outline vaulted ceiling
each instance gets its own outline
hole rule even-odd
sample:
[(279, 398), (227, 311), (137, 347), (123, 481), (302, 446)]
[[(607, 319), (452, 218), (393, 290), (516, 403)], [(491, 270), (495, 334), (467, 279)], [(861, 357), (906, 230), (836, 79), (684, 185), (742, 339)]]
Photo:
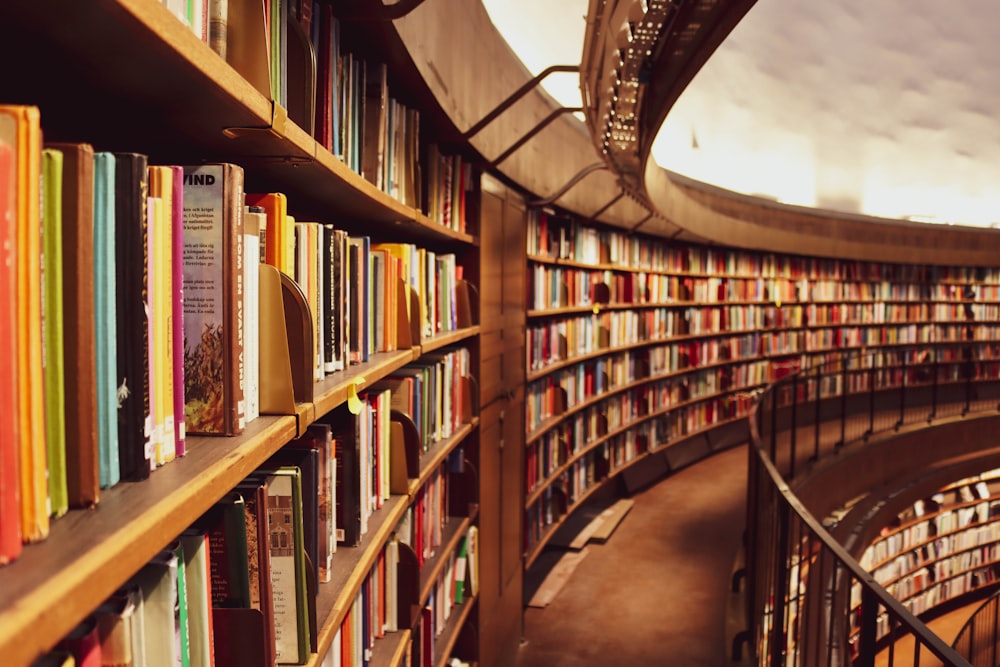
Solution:
[[(652, 156), (662, 168), (733, 191), (791, 204), (885, 217), (984, 226), (1000, 226), (1000, 123), (996, 122), (1000, 99), (1000, 50), (993, 46), (1000, 30), (1000, 4), (989, 0), (961, 0), (955, 4), (919, 0), (844, 0), (834, 3), (799, 0), (758, 0), (704, 65), (671, 108), (652, 147)], [(580, 62), (588, 0), (484, 0), (493, 21), (530, 70), (536, 73), (551, 65)], [(552, 76), (544, 85), (565, 106), (580, 106), (579, 79), (571, 75)]]

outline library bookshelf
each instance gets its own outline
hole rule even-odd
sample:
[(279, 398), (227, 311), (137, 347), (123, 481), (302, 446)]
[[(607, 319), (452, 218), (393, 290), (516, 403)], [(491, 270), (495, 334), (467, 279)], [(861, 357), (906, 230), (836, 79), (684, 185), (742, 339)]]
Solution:
[(1000, 277), (996, 269), (894, 264), (765, 253), (666, 241), (576, 221), (571, 215), (540, 211), (530, 219), (526, 253), (531, 279), (527, 300), (525, 547), (529, 567), (567, 516), (600, 487), (650, 458), (667, 456), (659, 471), (669, 473), (671, 455), (687, 448), (696, 458), (714, 452), (713, 433), (738, 424), (748, 414), (755, 393), (781, 377), (845, 351), (879, 351), (888, 361), (876, 378), (861, 364), (823, 378), (819, 396), (838, 396), (843, 384), (849, 393), (862, 394), (886, 386), (927, 384), (919, 363), (933, 358), (940, 382), (960, 383), (964, 378), (959, 351), (966, 345), (979, 365), (998, 359), (1000, 331)]
[[(46, 140), (88, 142), (101, 149), (147, 153), (151, 164), (194, 164), (211, 161), (233, 162), (246, 170), (246, 192), (283, 192), (298, 220), (321, 220), (376, 241), (403, 242), (455, 256), (471, 283), (478, 278), (479, 249), (475, 179), (468, 181), (467, 228), (443, 225), (428, 208), (377, 186), (328, 149), (234, 61), (221, 57), (164, 5), (154, 0), (100, 0), (57, 7), (49, 3), (7, 3), (0, 11), (0, 55), (12, 65), (0, 91), (0, 102), (39, 106)], [(0, 651), (7, 665), (27, 665), (46, 652), (206, 510), (316, 420), (345, 409), (351, 399), (412, 363), (453, 350), (468, 351), (471, 376), (478, 376), (480, 328), (474, 282), (468, 311), (455, 328), (419, 335), (408, 348), (372, 354), (368, 360), (330, 374), (313, 384), (310, 401), (296, 405), (295, 414), (258, 417), (236, 437), (189, 437), (187, 454), (153, 472), (147, 481), (121, 483), (102, 492), (98, 506), (53, 520), (51, 534), (0, 571)], [(451, 434), (420, 448), (405, 491), (393, 494), (373, 515), (359, 547), (339, 547), (334, 555), (330, 582), (316, 587), (317, 631), (308, 665), (321, 664), (365, 582), (402, 519), (454, 458), (478, 471), (478, 394), (456, 409), (463, 421)], [(419, 656), (422, 610), (453, 565), (459, 547), (479, 521), (478, 476), (460, 474), (463, 503), (457, 503), (454, 517), (444, 506), (442, 542), (414, 573), (406, 625), (376, 642), (372, 655), (377, 665), (426, 664)], [(476, 596), (471, 590), (431, 637), (435, 645), (431, 664), (442, 665), (460, 648), (464, 659), (475, 658)], [(261, 30), (240, 36), (262, 48), (266, 38)], [(254, 3), (230, 2), (231, 12), (250, 11)]]

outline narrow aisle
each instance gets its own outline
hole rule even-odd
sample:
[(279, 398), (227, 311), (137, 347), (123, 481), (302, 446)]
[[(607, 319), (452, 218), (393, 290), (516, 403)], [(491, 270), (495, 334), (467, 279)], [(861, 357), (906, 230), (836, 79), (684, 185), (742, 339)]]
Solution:
[(590, 544), (588, 553), (550, 605), (544, 609), (525, 609), (524, 643), (519, 652), (517, 667), (650, 666), (687, 667), (723, 667), (730, 664), (725, 627), (729, 580), (744, 528), (747, 446), (739, 446), (720, 453), (680, 471), (635, 496), (635, 505), (606, 544)]

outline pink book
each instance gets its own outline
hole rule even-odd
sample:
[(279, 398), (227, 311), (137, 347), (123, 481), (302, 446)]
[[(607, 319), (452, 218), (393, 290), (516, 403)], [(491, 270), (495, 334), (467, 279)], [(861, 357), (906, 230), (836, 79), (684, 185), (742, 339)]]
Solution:
[(172, 256), (173, 278), (172, 318), (173, 340), (173, 372), (174, 426), (176, 456), (183, 456), (186, 451), (186, 445), (184, 375), (184, 300), (183, 296), (184, 206), (183, 166), (173, 166)]

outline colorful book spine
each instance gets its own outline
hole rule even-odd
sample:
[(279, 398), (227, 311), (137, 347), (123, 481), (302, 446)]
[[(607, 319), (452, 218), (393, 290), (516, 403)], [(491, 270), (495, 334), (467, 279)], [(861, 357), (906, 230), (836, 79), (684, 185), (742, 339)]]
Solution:
[(0, 113), (11, 115), (17, 124), (16, 166), (17, 170), (16, 208), (17, 212), (17, 243), (18, 347), (21, 364), (18, 375), (19, 433), (19, 454), (22, 536), (25, 541), (32, 542), (46, 538), (49, 528), (47, 489), (47, 469), (42, 338), (40, 179), (41, 140), (40, 113), (36, 107), (14, 106), (0, 106)]
[(149, 324), (146, 304), (148, 289), (148, 161), (145, 155), (134, 153), (116, 153), (116, 266), (118, 361), (118, 393), (119, 463), (122, 479), (133, 481), (148, 478), (152, 459), (147, 421), (149, 417)]
[(115, 192), (115, 155), (107, 152), (97, 152), (94, 157), (94, 244), (96, 371), (100, 478), (101, 488), (110, 488), (120, 480), (117, 415), (117, 352), (115, 288)]
[(184, 168), (184, 194), (185, 394), (185, 416), (188, 433), (231, 435), (242, 433), (245, 423), (245, 375), (242, 320), (243, 316), (243, 170), (232, 164), (210, 164)]
[[(18, 359), (17, 330), (13, 323), (17, 323), (17, 272), (16, 268), (17, 214), (16, 204), (17, 166), (15, 159), (17, 144), (17, 124), (13, 116), (0, 110), (0, 376), (8, 378), (18, 377)], [(22, 548), (20, 505), (20, 485), (18, 463), (18, 406), (17, 381), (0, 382), (0, 408), (8, 417), (0, 421), (0, 565), (7, 564), (20, 555)]]
[(157, 200), (150, 228), (150, 235), (155, 265), (152, 275), (153, 288), (150, 294), (152, 321), (152, 344), (151, 353), (152, 375), (155, 381), (154, 428), (154, 453), (156, 465), (164, 465), (176, 458), (176, 439), (174, 431), (174, 377), (172, 317), (174, 296), (173, 281), (173, 229), (174, 207), (173, 169), (169, 167), (155, 166), (149, 168), (149, 182), (150, 196)]
[(61, 517), (68, 509), (68, 496), (66, 476), (65, 374), (63, 307), (62, 185), (63, 181), (63, 153), (52, 148), (43, 150), (42, 156), (43, 202), (43, 329), (45, 352), (45, 396), (48, 478), (48, 492), (51, 515)]
[(172, 292), (170, 332), (171, 332), (170, 351), (172, 374), (174, 447), (176, 456), (184, 456), (186, 452), (186, 434), (184, 386), (184, 340), (183, 336), (184, 326), (183, 260), (184, 246), (183, 167), (172, 165), (172, 201), (171, 234), (172, 264), (171, 287)]

